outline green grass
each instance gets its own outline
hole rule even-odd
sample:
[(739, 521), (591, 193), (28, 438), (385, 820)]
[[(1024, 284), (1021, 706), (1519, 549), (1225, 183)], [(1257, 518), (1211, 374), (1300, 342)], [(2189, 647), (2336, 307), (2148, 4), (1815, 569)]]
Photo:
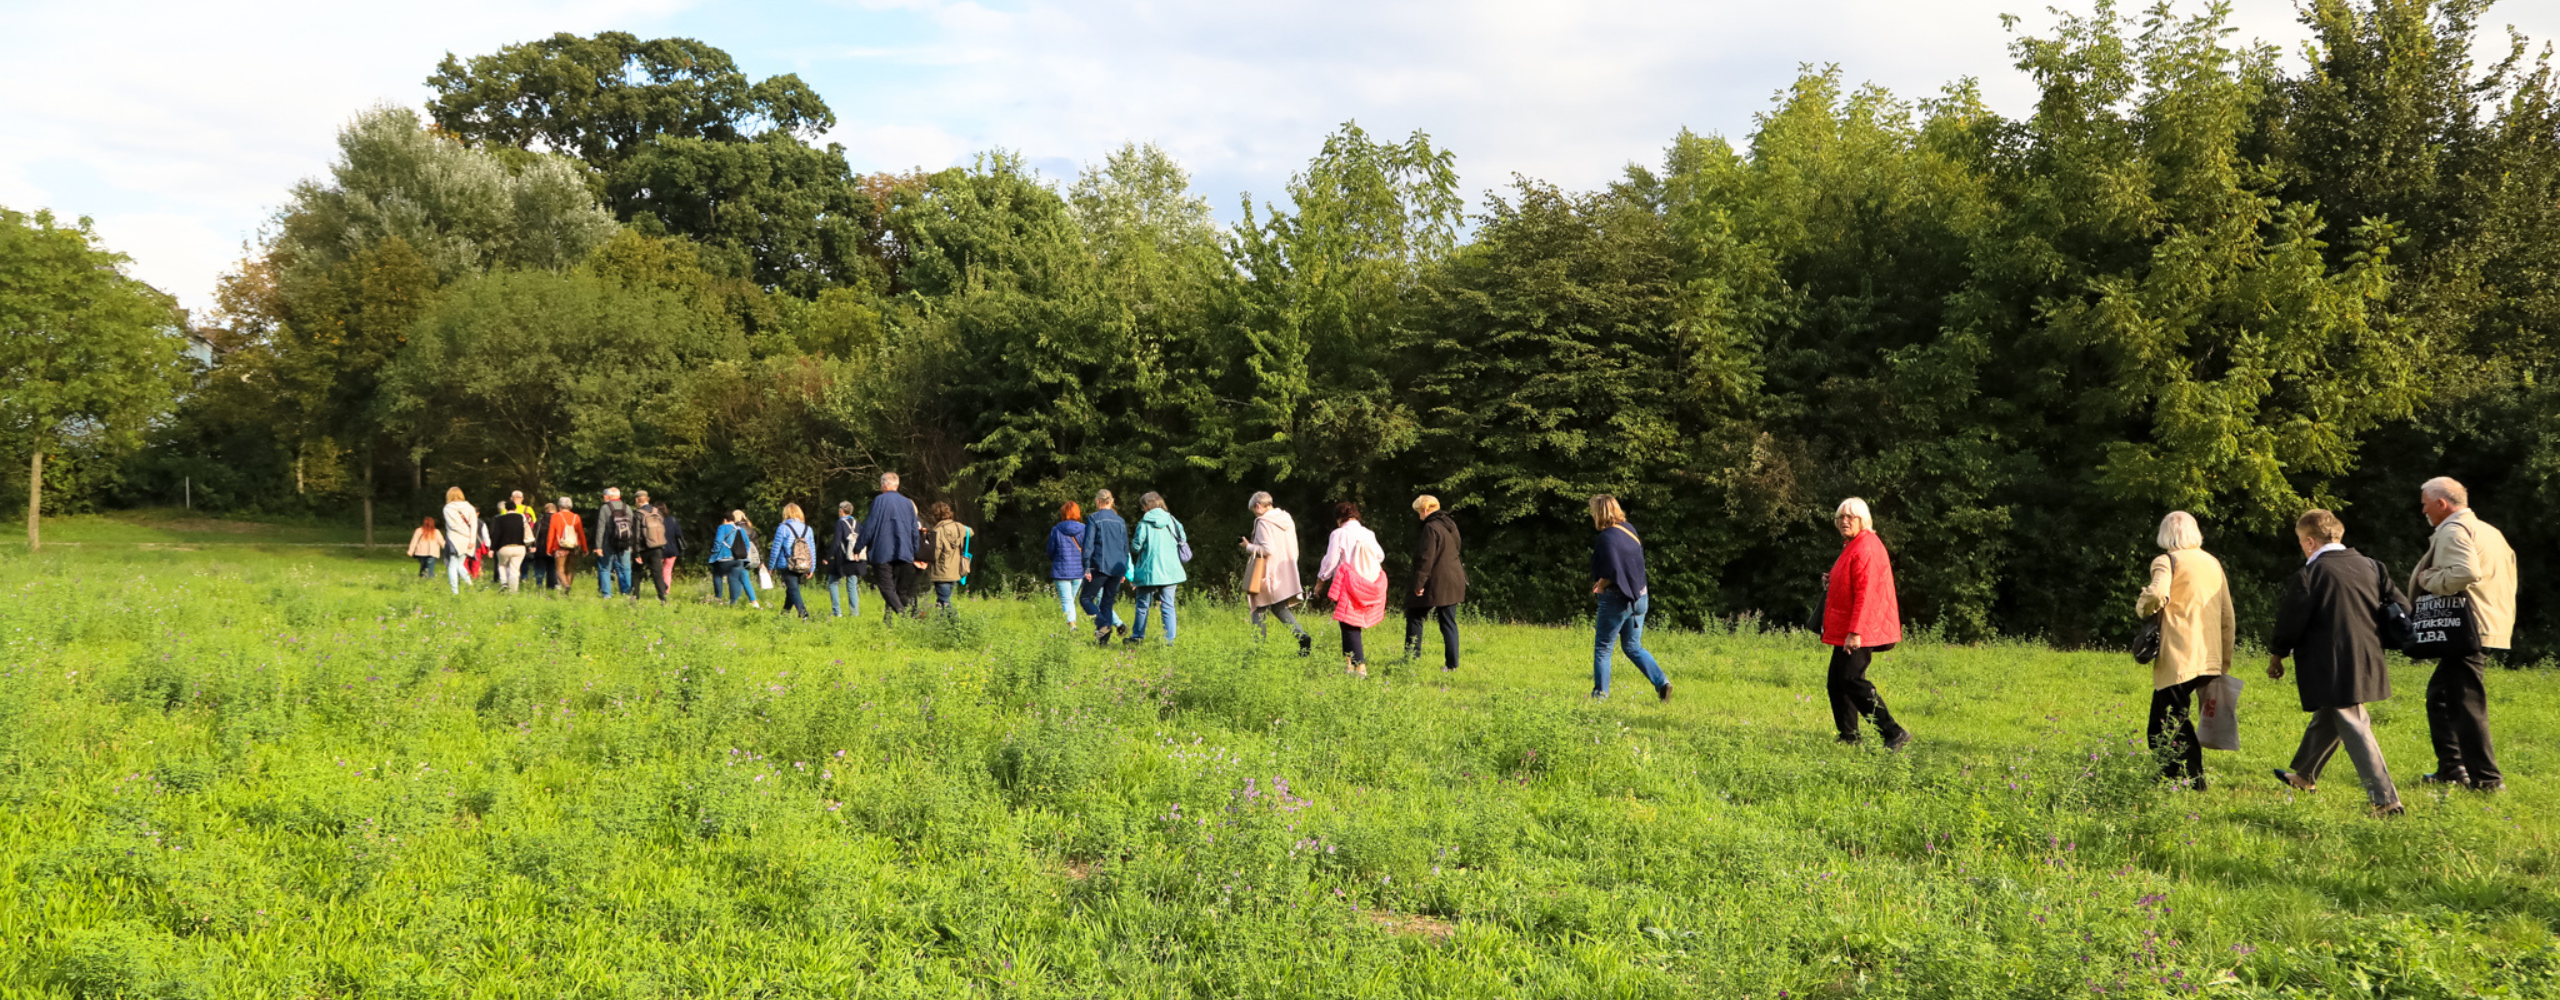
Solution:
[[(47, 544), (64, 544), (82, 548), (137, 547), (336, 546), (359, 545), (364, 541), (361, 525), (352, 512), (343, 522), (289, 517), (255, 518), (232, 515), (218, 516), (175, 508), (147, 508), (99, 514), (44, 517), (40, 537)], [(376, 544), (404, 547), (417, 522), (396, 518), (376, 521)], [(24, 525), (22, 509), (14, 526)]]
[(1587, 631), (1470, 623), (1463, 672), (1384, 662), (1367, 683), (1342, 678), (1326, 622), (1313, 660), (1255, 642), (1239, 608), (1187, 597), (1179, 646), (1102, 651), (1064, 634), (1041, 598), (969, 600), (949, 623), (802, 622), (744, 608), (474, 592), (454, 599), (389, 552), (209, 546), (195, 551), (88, 546), (0, 556), (0, 996), (20, 997), (1225, 996), (1596, 997), (2560, 996), (2552, 773), (2560, 680), (2547, 671), (2498, 672), (2491, 697), (2512, 790), (2498, 797), (2427, 791), (2422, 671), (2404, 668), (2377, 725), (2410, 806), (2405, 820), (2370, 821), (2343, 758), (2319, 794), (2292, 796), (2265, 775), (2286, 760), (2302, 722), (2288, 684), (2253, 682), (2243, 711), (2245, 752), (2207, 755), (2217, 786), (2203, 794), (2157, 790), (2139, 746), (2149, 673), (2119, 655), (1915, 642), (1879, 660), (1874, 676), (1920, 740), (1901, 754), (1831, 745), (1819, 648), (1800, 634), (1654, 632), (1679, 697), (1657, 704), (1622, 663), (1617, 701), (1589, 703)]

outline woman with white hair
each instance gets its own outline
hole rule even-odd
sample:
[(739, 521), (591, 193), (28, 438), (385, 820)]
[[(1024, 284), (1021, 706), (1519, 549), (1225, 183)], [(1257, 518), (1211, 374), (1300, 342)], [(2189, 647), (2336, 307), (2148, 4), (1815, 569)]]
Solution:
[(2236, 642), (2236, 621), (2224, 571), (2217, 558), (2203, 551), (2200, 526), (2188, 511), (2172, 511), (2160, 523), (2154, 540), (2163, 553), (2150, 562), (2147, 584), (2137, 597), (2136, 615), (2160, 618), (2160, 648), (2152, 666), (2154, 688), (2147, 726), (2148, 743), (2161, 758), (2163, 779), (2190, 782), (2197, 791), (2206, 787), (2201, 749), (2190, 711), (2194, 692), (2230, 669)]
[(1255, 518), (1249, 535), (1241, 538), (1241, 546), (1249, 558), (1247, 584), (1250, 619), (1260, 636), (1267, 637), (1267, 618), (1276, 617), (1295, 634), (1301, 658), (1311, 656), (1312, 638), (1295, 618), (1293, 608), (1303, 594), (1300, 565), (1301, 548), (1292, 515), (1276, 506), (1270, 493), (1257, 491), (1248, 500), (1248, 512)]
[(1861, 716), (1872, 719), (1888, 750), (1899, 750), (1911, 740), (1912, 734), (1896, 722), (1873, 684), (1865, 676), (1873, 654), (1890, 650), (1902, 636), (1897, 597), (1889, 555), (1873, 528), (1873, 517), (1866, 501), (1852, 496), (1835, 509), (1834, 524), (1846, 541), (1827, 578), (1822, 641), (1833, 647), (1826, 680), (1839, 743), (1859, 743)]

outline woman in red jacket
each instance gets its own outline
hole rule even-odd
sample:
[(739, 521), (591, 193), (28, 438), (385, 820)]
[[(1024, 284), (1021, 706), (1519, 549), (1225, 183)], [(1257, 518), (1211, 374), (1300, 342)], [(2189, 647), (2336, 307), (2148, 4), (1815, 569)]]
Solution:
[(1859, 721), (1861, 715), (1872, 718), (1888, 749), (1900, 749), (1912, 739), (1910, 732), (1895, 722), (1876, 689), (1864, 676), (1874, 653), (1891, 650), (1901, 637), (1898, 606), (1889, 555), (1873, 529), (1870, 510), (1862, 498), (1844, 500), (1835, 511), (1835, 524), (1846, 542), (1828, 576), (1822, 642), (1833, 647), (1827, 678), (1830, 705), (1841, 743), (1856, 743), (1861, 739)]

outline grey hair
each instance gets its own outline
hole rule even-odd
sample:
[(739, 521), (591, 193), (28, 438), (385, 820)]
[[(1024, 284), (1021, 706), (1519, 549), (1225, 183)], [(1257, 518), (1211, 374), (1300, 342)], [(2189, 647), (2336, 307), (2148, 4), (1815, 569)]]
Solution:
[(1165, 502), (1159, 493), (1151, 491), (1142, 495), (1140, 502), (1140, 510), (1145, 511), (1165, 508)]
[(1249, 498), (1247, 506), (1249, 511), (1256, 508), (1273, 505), (1274, 501), (1272, 495), (1266, 491), (1257, 491)]
[(1871, 531), (1874, 527), (1874, 520), (1867, 502), (1857, 497), (1850, 497), (1841, 502), (1835, 509), (1834, 519), (1844, 514), (1856, 517), (1860, 521)]
[(2199, 523), (2190, 513), (2181, 510), (2170, 512), (2160, 521), (2154, 541), (2162, 550), (2171, 552), (2202, 548), (2203, 539)]
[(1093, 501), (1097, 508), (1107, 507), (1115, 503), (1116, 499), (1112, 491), (1108, 489), (1100, 489), (1094, 496)]
[(2450, 477), (2439, 476), (2431, 479), (2422, 484), (2420, 489), (2422, 498), (2435, 498), (2445, 500), (2458, 507), (2468, 507), (2467, 489), (2462, 483)]
[(838, 508), (839, 514), (849, 515), (853, 514), (855, 510), (855, 505), (849, 500), (843, 500), (839, 502)]
[(563, 495), (558, 498), (557, 502), (560, 507), (564, 509), (569, 509), (572, 505), (571, 499), (568, 495)]
[(618, 487), (608, 487), (603, 491), (603, 495), (607, 500), (618, 499), (622, 496), (622, 490)]
[(893, 491), (897, 489), (900, 483), (900, 475), (893, 471), (881, 473), (880, 479), (881, 489)]

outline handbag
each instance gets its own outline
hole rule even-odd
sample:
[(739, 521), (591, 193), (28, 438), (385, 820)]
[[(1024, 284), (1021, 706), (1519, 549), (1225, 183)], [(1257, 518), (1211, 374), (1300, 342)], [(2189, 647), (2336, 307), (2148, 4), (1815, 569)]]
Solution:
[(2237, 710), (2244, 682), (2238, 677), (2223, 675), (2211, 678), (2201, 689), (2197, 707), (2198, 745), (2207, 749), (2234, 751), (2240, 750)]
[(1826, 625), (1829, 573), (1825, 572), (1822, 577), (1805, 626), (1807, 630), (1820, 634)]
[(2412, 645), (2415, 632), (2409, 612), (2405, 606), (2389, 597), (2390, 579), (2387, 569), (2377, 560), (2367, 557), (2377, 573), (2379, 599), (2374, 611), (2377, 629), (2382, 645), (2389, 650), (2405, 650)]
[[(2133, 644), (2132, 655), (2136, 664), (2149, 665), (2157, 660), (2161, 652), (2168, 595), (2164, 595), (2162, 608), (2146, 619), (2138, 631)], [(2171, 591), (2173, 595), (2176, 567), (2175, 554), (2171, 552), (2168, 556), (2171, 566)]]
[(1187, 533), (1178, 521), (1173, 521), (1173, 530), (1177, 543), (1177, 555), (1180, 562), (1187, 564), (1193, 559), (1193, 552), (1187, 541)]
[(758, 581), (761, 590), (770, 591), (775, 587), (775, 583), (768, 567), (759, 565), (758, 570)]
[(1248, 564), (1245, 592), (1249, 595), (1261, 595), (1266, 589), (1264, 574), (1267, 556), (1256, 555)]

